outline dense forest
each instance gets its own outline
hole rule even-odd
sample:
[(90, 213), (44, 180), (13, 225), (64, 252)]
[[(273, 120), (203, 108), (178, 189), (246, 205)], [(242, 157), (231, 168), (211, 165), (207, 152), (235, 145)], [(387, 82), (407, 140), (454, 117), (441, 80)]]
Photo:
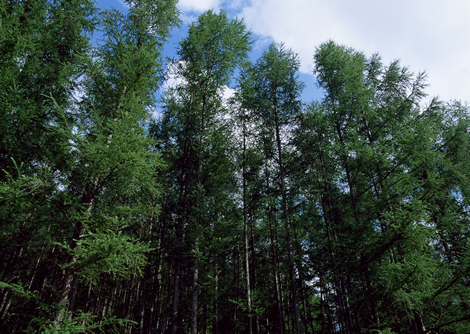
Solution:
[[(255, 62), (250, 60), (254, 38), (243, 20), (230, 18), (226, 12), (207, 11), (197, 18), (177, 47), (177, 56), (169, 62), (163, 60), (163, 47), (173, 29), (181, 24), (177, 0), (126, 0), (128, 11), (98, 9), (91, 0), (0, 0), (0, 332), (5, 333), (310, 333), (470, 333), (470, 201), (469, 107), (457, 101), (444, 102), (426, 95), (426, 73), (415, 73), (397, 61), (384, 65), (379, 54), (368, 56), (352, 48), (329, 41), (317, 47), (313, 59), (315, 78), (325, 97), (309, 103), (300, 99), (304, 85), (297, 76), (300, 63), (297, 53), (280, 43), (269, 45)], [(177, 79), (158, 100), (165, 76)], [(93, 34), (99, 33), (99, 41), (92, 43)], [(229, 86), (235, 93), (225, 99)]]

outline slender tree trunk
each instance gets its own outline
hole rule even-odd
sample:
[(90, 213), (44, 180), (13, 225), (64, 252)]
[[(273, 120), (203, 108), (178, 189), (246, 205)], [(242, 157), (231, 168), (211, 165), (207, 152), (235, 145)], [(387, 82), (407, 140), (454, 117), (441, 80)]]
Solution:
[(199, 237), (200, 236), (196, 235), (194, 243), (195, 258), (192, 287), (191, 310), (191, 334), (197, 334), (197, 323), (198, 317), (197, 319), (198, 303), (198, 289), (199, 267), (198, 253), (199, 251)]
[(297, 289), (295, 277), (295, 273), (293, 255), (291, 247), (290, 229), (290, 225), (288, 213), (287, 197), (286, 193), (285, 180), (285, 175), (282, 156), (282, 152), (280, 134), (278, 114), (277, 103), (276, 97), (274, 98), (275, 130), (276, 134), (276, 138), (278, 153), (278, 159), (280, 174), (281, 191), (282, 195), (284, 221), (286, 226), (286, 238), (289, 267), (289, 271), (291, 283), (292, 293), (292, 302), (293, 306), (296, 331), (297, 334), (300, 334), (302, 330), (301, 328), (300, 315), (298, 304)]
[[(359, 215), (357, 207), (357, 201), (355, 193), (355, 188), (354, 186), (350, 168), (349, 164), (347, 160), (347, 156), (343, 155), (342, 158), (346, 173), (347, 180), (349, 189), (349, 193), (353, 207), (354, 215), (354, 217), (358, 226), (360, 226)], [(345, 146), (342, 132), (341, 131), (339, 122), (337, 122), (336, 125), (337, 134), (341, 144), (342, 148), (346, 147)]]
[(139, 334), (143, 334), (144, 330), (144, 324), (145, 310), (146, 296), (147, 282), (149, 274), (150, 268), (150, 264), (147, 264), (145, 268), (144, 275), (142, 279), (142, 289), (141, 300), (140, 315), (139, 330)]
[[(322, 169), (323, 177), (317, 176), (318, 183), (320, 188), (323, 188), (323, 193), (321, 193), (321, 203), (324, 214), (324, 218), (330, 255), (332, 264), (333, 274), (333, 284), (335, 288), (335, 296), (339, 323), (345, 334), (349, 334), (352, 329), (352, 326), (349, 320), (350, 318), (345, 299), (346, 291), (342, 277), (344, 275), (343, 270), (336, 257), (336, 246), (338, 243), (338, 238), (336, 232), (336, 226), (338, 226), (340, 218), (336, 209), (330, 196), (330, 190), (327, 182), (328, 178), (327, 167), (324, 162), (321, 144), (319, 144), (321, 171)], [(332, 222), (333, 228), (331, 225)]]
[(0, 320), (3, 320), (10, 306), (12, 298), (7, 298), (10, 294), (10, 290), (6, 289), (4, 289), (5, 291), (3, 296), (2, 303), (0, 309), (1, 315)]
[(174, 282), (173, 298), (172, 319), (171, 324), (172, 322), (172, 334), (176, 334), (179, 326), (179, 301), (180, 295), (179, 297), (180, 291), (179, 292), (180, 284), (180, 279), (181, 265), (180, 256), (177, 256), (177, 261), (175, 265)]
[[(42, 258), (47, 239), (46, 238), (43, 243), (37, 260), (31, 277), (30, 282), (26, 291), (29, 292), (32, 286), (38, 270), (39, 264)], [(46, 233), (48, 234), (50, 230), (51, 225), (49, 225)]]
[(294, 233), (294, 242), (296, 249), (297, 254), (300, 259), (298, 265), (298, 269), (300, 282), (301, 286), (300, 287), (302, 303), (303, 307), (302, 318), (304, 326), (306, 332), (309, 332), (308, 329), (309, 326), (308, 315), (309, 314), (307, 306), (306, 295), (305, 281), (303, 275), (302, 254), (298, 237), (297, 228), (295, 217), (295, 212), (292, 212), (292, 222)]
[(238, 308), (238, 301), (240, 297), (240, 261), (240, 256), (239, 258), (240, 250), (239, 240), (237, 236), (236, 243), (236, 245), (233, 256), (234, 270), (234, 274), (233, 272), (235, 284), (235, 296), (234, 300), (237, 301), (237, 304), (235, 305), (235, 309), (233, 313), (233, 323), (236, 324), (238, 323), (238, 314), (239, 306)]
[[(151, 316), (150, 323), (153, 328), (154, 325), (157, 330), (160, 328), (162, 321), (162, 312), (160, 307), (161, 303), (162, 296), (161, 295), (160, 288), (162, 285), (161, 281), (162, 261), (162, 252), (160, 249), (161, 241), (162, 235), (161, 237), (162, 232), (160, 231), (159, 234), (160, 236), (157, 244), (157, 248), (159, 251), (157, 257), (157, 261), (155, 265), (156, 267), (156, 272), (154, 275), (153, 287), (154, 295), (153, 304), (151, 310)], [(168, 271), (168, 277), (171, 277), (171, 270)], [(163, 228), (160, 225), (160, 230)]]
[(185, 142), (183, 152), (181, 177), (180, 178), (178, 207), (181, 208), (180, 214), (176, 219), (176, 224), (175, 228), (176, 234), (175, 266), (173, 291), (171, 324), (172, 328), (171, 333), (176, 334), (180, 325), (179, 302), (181, 297), (180, 295), (181, 275), (182, 269), (184, 237), (185, 237), (184, 226), (183, 222), (187, 214), (187, 205), (186, 201), (187, 193), (187, 166), (189, 159), (189, 129), (192, 118), (189, 114), (188, 120), (188, 124), (186, 124)]
[(277, 260), (276, 244), (274, 236), (274, 231), (272, 217), (272, 211), (270, 195), (269, 175), (268, 174), (267, 166), (265, 165), (266, 182), (266, 186), (268, 199), (268, 218), (270, 229), (271, 250), (272, 254), (272, 263), (274, 271), (275, 285), (276, 297), (278, 318), (279, 334), (284, 334), (284, 316), (282, 308), (281, 293), (279, 278), (277, 267), (278, 267)]
[[(73, 281), (75, 276), (75, 272), (74, 264), (78, 261), (79, 257), (78, 255), (73, 255), (70, 262), (71, 266), (67, 268), (64, 280), (63, 287), (59, 295), (58, 302), (58, 310), (56, 313), (54, 322), (57, 326), (63, 319), (67, 303), (68, 303), (71, 291), (73, 286)], [(89, 198), (89, 199), (86, 211), (87, 217), (91, 217), (92, 212), (94, 205), (96, 193), (98, 189), (98, 177), (96, 177), (89, 197), (84, 195), (84, 198)], [(77, 240), (72, 247), (75, 250), (79, 245), (82, 238), (85, 233), (85, 225), (80, 221), (78, 221), (75, 227), (75, 231), (73, 240)]]
[[(217, 254), (215, 257), (215, 282), (214, 295), (215, 293), (214, 302), (214, 334), (219, 334), (219, 306), (218, 302), (219, 296), (218, 297), (219, 292), (218, 290), (219, 286), (219, 282), (218, 284), (219, 278), (218, 273), (219, 267), (217, 259), (218, 259)], [(207, 311), (207, 306), (206, 308), (206, 313)]]
[(68, 306), (68, 310), (72, 312), (74, 311), (75, 304), (77, 292), (78, 291), (79, 279), (79, 275), (75, 273), (74, 278), (73, 287), (71, 292), (70, 301)]
[[(254, 205), (255, 204), (251, 203), (250, 208), (250, 245), (251, 249), (252, 277), (252, 294), (256, 294), (257, 285), (256, 276), (256, 259), (254, 245)], [(259, 333), (259, 317), (257, 312), (255, 315), (256, 331), (256, 333)]]
[[(192, 288), (191, 309), (191, 334), (197, 334), (197, 321), (198, 299), (199, 261), (199, 227), (202, 222), (201, 214), (202, 200), (202, 177), (203, 159), (205, 136), (206, 97), (207, 98), (205, 91), (203, 97), (201, 124), (199, 146), (197, 181), (197, 201), (196, 205), (197, 217), (195, 227), (194, 252), (195, 252), (194, 263), (194, 267)], [(207, 83), (206, 88), (207, 90)]]
[(247, 213), (246, 192), (247, 185), (246, 184), (246, 144), (245, 127), (245, 123), (243, 123), (243, 207), (244, 229), (244, 237), (245, 259), (246, 280), (247, 290), (247, 300), (249, 316), (249, 334), (253, 334), (252, 316), (251, 318), (252, 307), (250, 279), (250, 271), (249, 252), (248, 229)]

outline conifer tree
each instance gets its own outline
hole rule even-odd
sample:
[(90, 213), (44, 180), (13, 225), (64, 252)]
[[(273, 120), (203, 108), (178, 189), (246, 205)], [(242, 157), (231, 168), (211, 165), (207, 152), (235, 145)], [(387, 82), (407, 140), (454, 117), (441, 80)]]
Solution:
[[(163, 44), (179, 21), (176, 0), (127, 0), (127, 11), (100, 10), (87, 0), (9, 0), (0, 3), (0, 329), (4, 332), (80, 333), (84, 332), (239, 333), (466, 333), (470, 330), (469, 287), (469, 106), (455, 101), (444, 103), (435, 98), (426, 103), (426, 74), (415, 74), (396, 60), (385, 66), (377, 53), (369, 57), (356, 50), (330, 41), (319, 45), (314, 56), (314, 73), (325, 98), (303, 106), (299, 99), (303, 84), (298, 81), (299, 58), (281, 44), (271, 44), (255, 63), (247, 61), (252, 38), (242, 20), (230, 19), (226, 12), (205, 11), (190, 27), (168, 67), (177, 80), (158, 106), (154, 96), (161, 85)], [(234, 99), (225, 100), (236, 69), (242, 64)], [(96, 28), (103, 33), (92, 47), (89, 38)], [(149, 122), (157, 106), (164, 110), (158, 120)]]
[[(7, 207), (2, 212), (2, 221), (8, 225), (31, 226), (31, 233), (47, 231), (48, 240), (35, 244), (34, 238), (21, 240), (19, 246), (20, 252), (41, 250), (34, 270), (14, 271), (5, 288), (16, 291), (14, 313), (21, 309), (20, 299), (28, 298), (27, 308), (39, 303), (45, 312), (31, 316), (29, 326), (58, 331), (83, 330), (105, 324), (106, 307), (98, 311), (101, 324), (92, 324), (88, 313), (81, 325), (71, 317), (76, 305), (89, 304), (81, 298), (82, 286), (103, 285), (106, 274), (127, 278), (141, 273), (149, 246), (141, 242), (131, 230), (140, 225), (147, 231), (149, 220), (156, 211), (155, 170), (161, 164), (157, 156), (148, 149), (152, 143), (145, 133), (144, 125), (150, 116), (148, 110), (153, 104), (153, 95), (159, 85), (158, 74), (161, 70), (161, 46), (171, 27), (179, 23), (175, 1), (163, 1), (156, 4), (148, 1), (135, 1), (127, 3), (132, 6), (126, 15), (112, 9), (93, 17), (95, 10), (89, 2), (25, 2), (24, 8), (11, 2), (1, 7), (12, 13), (5, 22), (11, 23), (10, 33), (24, 32), (23, 36), (6, 36), (5, 40), (12, 44), (11, 52), (3, 55), (9, 62), (2, 84), (2, 104), (12, 107), (12, 112), (7, 114), (13, 123), (22, 121), (29, 112), (44, 112), (43, 116), (31, 116), (30, 134), (38, 137), (36, 141), (25, 138), (26, 148), (36, 154), (30, 157), (13, 145), (2, 157), (8, 182), (2, 185), (2, 200)], [(35, 66), (36, 75), (32, 75), (27, 79), (36, 81), (37, 97), (29, 95), (19, 103), (10, 101), (27, 92), (22, 87), (16, 94), (10, 94), (16, 83), (16, 76), (24, 76), (23, 66)], [(94, 26), (97, 19), (104, 32), (103, 42), (90, 49), (85, 33)], [(28, 327), (26, 319), (13, 320), (10, 329), (17, 330)], [(51, 261), (48, 265), (52, 272), (37, 274), (40, 263)], [(19, 194), (23, 205), (15, 209), (15, 193)], [(18, 65), (14, 62), (24, 56), (13, 52), (26, 52), (26, 60)], [(23, 38), (32, 42), (25, 49), (21, 42)], [(5, 240), (13, 238), (16, 229), (11, 229)], [(37, 200), (47, 203), (39, 212), (35, 207), (42, 207)], [(54, 318), (53, 324), (47, 325), (46, 318)], [(23, 290), (25, 282), (30, 281), (28, 291)], [(39, 292), (30, 293), (34, 287), (40, 286)], [(45, 290), (46, 280), (53, 290)], [(20, 11), (20, 15), (13, 15), (13, 10)]]
[(205, 207), (210, 201), (210, 196), (218, 189), (223, 189), (224, 183), (215, 184), (211, 182), (210, 169), (205, 167), (211, 160), (211, 145), (215, 150), (219, 143), (207, 141), (215, 129), (223, 129), (222, 123), (225, 110), (222, 104), (222, 90), (229, 86), (234, 70), (247, 56), (251, 44), (250, 35), (242, 21), (229, 19), (226, 13), (222, 11), (218, 15), (210, 10), (200, 15), (197, 21), (189, 27), (188, 36), (180, 44), (178, 54), (180, 58), (175, 64), (174, 75), (184, 83), (175, 89), (175, 95), (166, 98), (166, 110), (162, 122), (168, 124), (171, 120), (180, 126), (183, 131), (174, 133), (182, 154), (177, 167), (181, 174), (179, 178), (180, 200), (178, 206), (184, 209), (178, 215), (176, 229), (177, 245), (173, 306), (173, 333), (177, 332), (180, 321), (180, 304), (178, 296), (182, 293), (179, 286), (182, 273), (180, 267), (185, 225), (190, 226), (188, 233), (192, 240), (192, 255), (193, 253), (191, 292), (191, 312), (190, 325), (192, 334), (197, 332), (200, 257), (205, 251), (200, 249), (200, 241), (209, 224), (205, 217), (209, 210)]
[(294, 258), (292, 246), (287, 193), (285, 166), (283, 160), (285, 152), (284, 144), (281, 140), (281, 131), (288, 127), (294, 115), (300, 111), (300, 102), (299, 97), (303, 84), (298, 81), (297, 74), (299, 63), (298, 57), (290, 50), (285, 49), (283, 45), (271, 44), (258, 61), (249, 69), (246, 77), (241, 84), (241, 93), (244, 105), (253, 110), (262, 120), (263, 126), (273, 137), (276, 149), (276, 162), (278, 167), (283, 216), (286, 232), (286, 242), (292, 298), (292, 305), (295, 321), (296, 333), (302, 332), (297, 293), (297, 285), (294, 264)]
[[(430, 238), (435, 227), (429, 219), (428, 207), (439, 195), (438, 186), (443, 180), (434, 171), (433, 164), (439, 161), (437, 121), (442, 111), (441, 104), (434, 100), (425, 109), (419, 104), (424, 96), (425, 74), (414, 75), (396, 61), (387, 67), (383, 66), (377, 54), (368, 59), (363, 54), (329, 41), (319, 47), (315, 55), (315, 69), (319, 84), (326, 92), (322, 103), (313, 103), (303, 115), (301, 125), (296, 134), (306, 192), (310, 193), (310, 209), (314, 228), (310, 238), (315, 247), (310, 250), (312, 264), (320, 278), (318, 287), (327, 313), (322, 328), (331, 330), (335, 318), (343, 333), (354, 333), (366, 328), (378, 330), (389, 328), (397, 332), (408, 330), (414, 333), (421, 333), (427, 330), (433, 322), (425, 318), (429, 297), (425, 290), (434, 284), (432, 276), (438, 265), (432, 254)], [(327, 309), (333, 303), (337, 309)]]

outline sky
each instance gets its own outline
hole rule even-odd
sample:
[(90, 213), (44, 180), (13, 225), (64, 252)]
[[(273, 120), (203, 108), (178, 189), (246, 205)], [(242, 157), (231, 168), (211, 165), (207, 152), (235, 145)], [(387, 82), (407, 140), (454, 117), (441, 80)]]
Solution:
[[(173, 32), (173, 36), (165, 47), (165, 55), (174, 57), (177, 44), (186, 35), (188, 26), (202, 12), (209, 9), (217, 11), (224, 8), (231, 17), (243, 18), (248, 29), (252, 30), (255, 41), (252, 57), (254, 61), (271, 42), (282, 42), (299, 55), (301, 61), (300, 78), (307, 85), (301, 98), (306, 102), (321, 98), (322, 94), (316, 86), (313, 74), (313, 55), (317, 46), (329, 40), (351, 47), (368, 55), (379, 52), (385, 65), (397, 58), (414, 73), (425, 71), (428, 76), (427, 101), (436, 96), (445, 101), (458, 100), (470, 103), (470, 0), (464, 0), (288, 0), (180, 0), (180, 7), (184, 23), (181, 29)], [(103, 4), (117, 8), (124, 8), (120, 0), (100, 0), (98, 5)]]

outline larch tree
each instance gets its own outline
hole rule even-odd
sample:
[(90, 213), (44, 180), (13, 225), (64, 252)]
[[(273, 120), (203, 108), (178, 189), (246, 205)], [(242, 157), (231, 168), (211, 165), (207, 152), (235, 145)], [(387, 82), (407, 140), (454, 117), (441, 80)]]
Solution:
[[(322, 331), (330, 331), (338, 325), (343, 333), (354, 333), (364, 329), (403, 331), (422, 333), (434, 326), (426, 307), (431, 305), (432, 286), (442, 284), (434, 281), (433, 274), (439, 266), (432, 252), (432, 236), (437, 226), (430, 220), (429, 210), (441, 195), (439, 188), (444, 180), (435, 169), (442, 160), (439, 150), (453, 142), (439, 139), (437, 121), (445, 110), (435, 99), (426, 107), (421, 106), (425, 85), (425, 74), (414, 75), (396, 60), (385, 68), (377, 54), (368, 59), (361, 53), (330, 41), (319, 47), (315, 55), (315, 71), (319, 84), (325, 91), (323, 103), (312, 103), (301, 116), (301, 124), (296, 133), (296, 142), (302, 167), (300, 177), (305, 179), (303, 193), (309, 193), (309, 215), (304, 215), (315, 227), (310, 235), (310, 250), (311, 264), (319, 277), (316, 290), (320, 293)], [(455, 279), (445, 290), (459, 280)]]
[(247, 74), (241, 83), (241, 95), (244, 102), (243, 107), (252, 109), (262, 121), (262, 126), (272, 138), (272, 142), (275, 146), (275, 159), (278, 170), (280, 191), (282, 199), (282, 210), (286, 233), (286, 242), (292, 298), (292, 306), (295, 322), (296, 333), (302, 332), (299, 313), (297, 283), (294, 262), (294, 251), (292, 247), (290, 220), (287, 193), (285, 165), (283, 160), (285, 155), (286, 138), (280, 139), (283, 133), (289, 127), (294, 115), (300, 111), (300, 94), (304, 84), (298, 80), (297, 73), (300, 64), (297, 55), (291, 50), (286, 49), (282, 44), (278, 45), (271, 44), (258, 60), (247, 70)]
[(163, 122), (170, 125), (170, 119), (179, 126), (176, 140), (181, 145), (178, 170), (182, 171), (179, 177), (179, 207), (185, 211), (178, 215), (176, 229), (177, 256), (175, 265), (172, 332), (177, 332), (181, 322), (179, 299), (180, 292), (182, 246), (184, 242), (185, 224), (189, 226), (188, 233), (192, 240), (193, 261), (192, 266), (190, 331), (195, 334), (198, 329), (198, 302), (200, 269), (200, 257), (204, 252), (200, 247), (200, 241), (209, 224), (205, 217), (210, 210), (206, 207), (214, 193), (223, 189), (224, 182), (211, 183), (210, 168), (205, 167), (211, 163), (211, 150), (217, 151), (218, 143), (207, 140), (215, 137), (215, 129), (223, 130), (223, 117), (226, 110), (223, 105), (223, 90), (229, 86), (235, 69), (247, 56), (251, 46), (250, 34), (242, 20), (230, 20), (225, 12), (216, 13), (209, 11), (200, 15), (197, 21), (190, 26), (187, 37), (181, 42), (178, 51), (179, 59), (174, 62), (174, 75), (183, 83), (174, 89), (174, 96), (167, 96)]
[[(131, 231), (140, 225), (146, 231), (151, 218), (157, 210), (154, 200), (157, 195), (154, 176), (160, 161), (150, 149), (152, 142), (146, 134), (144, 126), (150, 116), (148, 108), (154, 104), (153, 96), (159, 85), (159, 73), (161, 69), (161, 47), (171, 27), (179, 24), (176, 2), (171, 0), (155, 3), (148, 1), (128, 1), (130, 8), (127, 14), (112, 10), (98, 13), (91, 3), (81, 1), (61, 2), (25, 2), (24, 7), (13, 2), (2, 5), (2, 14), (11, 12), (6, 22), (11, 23), (11, 34), (27, 29), (23, 36), (6, 36), (5, 40), (12, 45), (5, 57), (11, 60), (6, 77), (11, 80), (2, 82), (2, 92), (14, 89), (16, 84), (15, 76), (24, 76), (22, 65), (35, 66), (36, 75), (31, 74), (28, 78), (38, 90), (36, 98), (24, 88), (17, 91), (26, 97), (19, 100), (24, 106), (9, 101), (16, 95), (2, 94), (2, 104), (13, 107), (9, 117), (15, 123), (23, 119), (34, 125), (28, 131), (39, 140), (25, 140), (26, 145), (41, 145), (41, 150), (26, 147), (16, 152), (10, 148), (2, 157), (7, 183), (2, 184), (2, 200), (7, 206), (2, 212), (2, 221), (9, 226), (16, 224), (25, 227), (32, 223), (31, 233), (46, 231), (51, 238), (37, 244), (32, 237), (22, 243), (20, 250), (40, 253), (34, 270), (14, 272), (4, 287), (17, 292), (16, 301), (28, 298), (27, 308), (39, 303), (44, 312), (33, 315), (29, 327), (40, 326), (54, 331), (83, 330), (106, 324), (107, 307), (95, 311), (100, 315), (100, 323), (91, 323), (91, 314), (84, 315), (82, 324), (73, 319), (72, 314), (78, 304), (81, 308), (89, 302), (80, 293), (96, 284), (103, 284), (103, 275), (127, 278), (141, 272), (149, 246)], [(96, 47), (90, 48), (86, 34), (96, 24), (102, 27), (104, 38)], [(11, 331), (22, 329), (29, 324), (12, 320)], [(46, 265), (52, 270), (37, 273), (41, 263), (49, 262), (51, 257), (57, 261)], [(30, 56), (30, 62), (14, 54), (15, 50)], [(21, 150), (31, 150), (36, 156), (29, 157)], [(22, 43), (25, 39), (30, 41), (26, 51)], [(24, 280), (29, 281), (28, 291), (24, 291)], [(63, 277), (62, 286), (57, 285), (57, 277)], [(14, 201), (24, 202), (20, 207), (15, 208)], [(42, 210), (38, 211), (30, 205), (35, 203)], [(30, 111), (45, 113), (35, 117)], [(20, 113), (30, 114), (30, 119), (22, 117)], [(53, 317), (53, 325), (44, 321)], [(40, 292), (31, 293), (34, 286)], [(43, 201), (46, 206), (38, 205), (38, 201)], [(24, 19), (13, 21), (22, 15)]]

